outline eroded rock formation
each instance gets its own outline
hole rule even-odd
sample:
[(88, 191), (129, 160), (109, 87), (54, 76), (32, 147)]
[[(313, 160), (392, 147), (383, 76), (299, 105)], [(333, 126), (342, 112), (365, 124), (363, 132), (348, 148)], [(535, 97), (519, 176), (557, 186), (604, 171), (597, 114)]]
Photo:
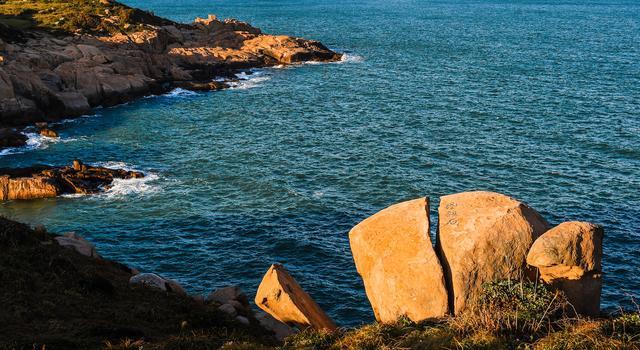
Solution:
[(417, 322), (428, 318), (444, 316), (448, 310), (448, 298), (442, 268), (433, 248), (429, 231), (429, 203), (427, 198), (421, 198), (393, 205), (364, 220), (352, 229), (349, 235), (351, 248), (357, 269), (363, 280), (367, 294), (377, 320), (383, 322), (393, 322), (403, 315)]
[(437, 238), (437, 245), (447, 281), (451, 307), (454, 314), (461, 312), (481, 293), (483, 284), (492, 281), (525, 278), (525, 259), (533, 241), (548, 229), (548, 224), (535, 210), (512, 198), (498, 193), (478, 191), (454, 194), (441, 197), (439, 212), (439, 228)]
[[(49, 32), (33, 30), (18, 35), (15, 30), (9, 35), (0, 35), (0, 126), (23, 126), (40, 121), (50, 121), (85, 114), (93, 107), (101, 105), (107, 106), (125, 102), (144, 95), (162, 92), (174, 86), (198, 89), (218, 89), (226, 85), (211, 81), (216, 76), (228, 77), (242, 69), (308, 61), (337, 61), (342, 56), (330, 50), (319, 42), (286, 36), (267, 35), (246, 23), (233, 20), (219, 20), (213, 15), (206, 19), (197, 19), (193, 24), (180, 24), (136, 10), (146, 17), (126, 32), (122, 31), (109, 35), (84, 32), (72, 35), (55, 35)], [(0, 147), (4, 141), (0, 132)]]
[(565, 222), (553, 228), (542, 235), (534, 242), (527, 256), (527, 264), (539, 268), (541, 280), (565, 292), (568, 300), (579, 314), (596, 315), (600, 312), (600, 298), (602, 282), (602, 268), (601, 264), (602, 254), (602, 244), (604, 233), (603, 227), (585, 222)]
[(55, 197), (62, 194), (87, 194), (96, 193), (107, 189), (115, 179), (141, 178), (145, 175), (139, 172), (88, 166), (76, 160), (72, 167), (61, 167), (39, 166), (15, 169), (0, 169), (0, 200), (34, 199)]
[(319, 306), (301, 287), (282, 265), (273, 264), (263, 278), (256, 293), (255, 302), (257, 306), (278, 320), (286, 324), (294, 325), (301, 329), (312, 327), (316, 329), (336, 330), (335, 324), (324, 312)]

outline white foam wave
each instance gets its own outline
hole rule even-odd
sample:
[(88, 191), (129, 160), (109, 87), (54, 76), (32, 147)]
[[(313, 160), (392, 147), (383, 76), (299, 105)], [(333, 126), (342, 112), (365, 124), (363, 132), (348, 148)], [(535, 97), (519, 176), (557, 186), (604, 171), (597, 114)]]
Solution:
[(41, 134), (30, 132), (23, 132), (24, 135), (27, 136), (26, 145), (19, 147), (6, 148), (0, 151), (0, 156), (15, 154), (26, 153), (24, 152), (40, 149), (44, 149), (48, 148), (50, 144), (71, 142), (79, 140), (75, 138), (63, 138), (61, 137), (55, 138), (39, 135)]
[(163, 95), (163, 96), (170, 97), (179, 97), (192, 96), (197, 95), (197, 92), (192, 91), (181, 88), (176, 88), (171, 91)]
[(343, 53), (343, 56), (342, 56), (340, 61), (336, 62), (337, 63), (360, 63), (364, 61), (364, 57), (355, 54), (349, 53)]
[(360, 63), (364, 61), (364, 57), (361, 56), (356, 54), (345, 52), (342, 55), (341, 59), (338, 61), (333, 62), (311, 61), (305, 62), (301, 64), (308, 65), (312, 65), (335, 64), (356, 63)]
[(261, 86), (263, 82), (270, 80), (271, 78), (265, 70), (259, 69), (253, 69), (249, 74), (245, 72), (236, 73), (237, 81), (229, 81), (228, 84), (231, 89), (238, 89), (242, 90), (256, 87)]
[(129, 171), (142, 171), (146, 176), (142, 178), (122, 179), (115, 179), (107, 189), (98, 195), (99, 198), (114, 199), (125, 197), (131, 195), (148, 195), (160, 191), (160, 187), (157, 182), (160, 178), (157, 174), (142, 170), (137, 169), (123, 162), (110, 161), (106, 162), (98, 162), (91, 165), (101, 167), (112, 169), (123, 169)]
[(109, 199), (122, 197), (132, 195), (147, 195), (158, 192), (161, 188), (154, 182), (159, 179), (159, 175), (152, 173), (146, 173), (144, 178), (126, 179), (115, 179), (107, 190), (101, 194), (103, 196)]

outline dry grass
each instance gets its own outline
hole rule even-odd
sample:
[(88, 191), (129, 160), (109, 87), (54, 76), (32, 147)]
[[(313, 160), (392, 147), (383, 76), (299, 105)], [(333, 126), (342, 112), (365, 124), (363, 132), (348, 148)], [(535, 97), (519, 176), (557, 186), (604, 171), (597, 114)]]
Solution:
[(128, 7), (120, 3), (96, 0), (5, 0), (0, 2), (0, 23), (15, 29), (25, 30), (33, 28), (55, 32), (70, 33), (84, 32), (91, 33), (111, 33), (123, 31), (130, 31), (139, 29), (145, 24), (167, 24), (171, 22), (146, 12)]

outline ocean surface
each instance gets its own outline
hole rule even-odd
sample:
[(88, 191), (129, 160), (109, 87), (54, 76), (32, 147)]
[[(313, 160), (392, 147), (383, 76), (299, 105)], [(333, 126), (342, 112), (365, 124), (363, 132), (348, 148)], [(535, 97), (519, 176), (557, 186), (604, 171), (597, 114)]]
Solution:
[(479, 189), (503, 192), (530, 204), (554, 225), (567, 220), (591, 221), (605, 226), (603, 305), (609, 310), (632, 306), (631, 297), (640, 295), (640, 4), (636, 1), (507, 1), (181, 0), (130, 0), (124, 2), (182, 22), (210, 13), (247, 21), (270, 33), (282, 33), (318, 40), (346, 54), (344, 62), (269, 69), (248, 74), (231, 90), (198, 94), (181, 90), (120, 106), (95, 110), (95, 114), (56, 126), (63, 138), (57, 141), (31, 135), (30, 147), (2, 152), (0, 167), (28, 166), (37, 163), (64, 165), (78, 157), (88, 163), (144, 170), (149, 176), (143, 180), (118, 181), (106, 194), (0, 203), (0, 214), (33, 224), (44, 224), (53, 232), (75, 231), (95, 242), (102, 255), (182, 282), (191, 293), (207, 293), (215, 288), (237, 283), (252, 296), (270, 263), (284, 263), (301, 284), (341, 326), (353, 326), (374, 319), (348, 246), (348, 230), (362, 219), (395, 202), (429, 195), (434, 223), (440, 195)]

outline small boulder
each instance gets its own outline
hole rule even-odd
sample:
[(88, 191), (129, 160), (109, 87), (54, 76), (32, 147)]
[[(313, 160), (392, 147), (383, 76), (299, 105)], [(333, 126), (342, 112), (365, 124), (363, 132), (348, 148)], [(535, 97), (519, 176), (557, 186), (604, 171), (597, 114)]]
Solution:
[(129, 284), (134, 286), (137, 285), (158, 289), (163, 291), (167, 290), (166, 284), (166, 280), (156, 274), (152, 273), (141, 273), (130, 277)]
[(39, 134), (42, 136), (53, 138), (58, 138), (59, 136), (59, 135), (56, 131), (46, 128), (39, 130)]
[(54, 238), (59, 245), (64, 247), (73, 248), (76, 252), (89, 257), (100, 258), (96, 251), (95, 245), (88, 241), (86, 239), (74, 232), (70, 232), (63, 235)]
[(482, 293), (483, 284), (500, 280), (525, 278), (528, 274), (525, 261), (528, 252), (534, 240), (548, 229), (548, 224), (535, 210), (512, 198), (498, 193), (479, 191), (454, 194), (441, 197), (439, 212), (439, 228), (437, 236), (437, 247), (444, 269), (450, 295), (450, 306), (455, 314), (462, 311)]
[(250, 325), (250, 323), (249, 319), (243, 316), (236, 316), (235, 319), (238, 322), (246, 326)]
[(332, 331), (336, 329), (334, 322), (330, 319), (314, 300), (307, 294), (282, 265), (273, 264), (264, 276), (256, 294), (255, 301), (256, 305), (266, 312), (282, 322), (294, 325), (302, 329), (310, 327)]
[(206, 297), (205, 301), (209, 303), (212, 302), (216, 302), (222, 304), (227, 303), (232, 300), (236, 300), (245, 305), (249, 305), (249, 300), (240, 287), (236, 286), (229, 286), (223, 288), (217, 289), (212, 292)]
[(235, 308), (232, 305), (228, 304), (224, 304), (218, 307), (218, 309), (231, 317), (233, 317), (237, 316), (237, 312)]
[(263, 328), (274, 333), (275, 337), (280, 341), (282, 341), (287, 337), (295, 333), (293, 329), (286, 324), (276, 319), (267, 313), (260, 311), (255, 314), (256, 319)]
[(551, 229), (538, 238), (533, 244), (527, 257), (527, 263), (539, 269), (541, 280), (563, 291), (577, 313), (586, 315), (595, 316), (599, 314), (602, 282), (602, 268), (601, 264), (602, 254), (602, 246), (604, 231), (601, 226), (585, 222), (565, 222)]
[(429, 223), (429, 202), (427, 198), (420, 198), (393, 205), (367, 218), (352, 229), (349, 234), (351, 248), (357, 269), (363, 280), (366, 292), (377, 320), (383, 322), (394, 322), (403, 315), (416, 322), (430, 318), (444, 316), (448, 311), (448, 299), (442, 267), (437, 257), (430, 236)]
[(168, 279), (166, 280), (165, 281), (167, 290), (174, 292), (174, 293), (186, 296), (188, 294), (184, 288), (177, 282), (173, 280), (169, 279)]

